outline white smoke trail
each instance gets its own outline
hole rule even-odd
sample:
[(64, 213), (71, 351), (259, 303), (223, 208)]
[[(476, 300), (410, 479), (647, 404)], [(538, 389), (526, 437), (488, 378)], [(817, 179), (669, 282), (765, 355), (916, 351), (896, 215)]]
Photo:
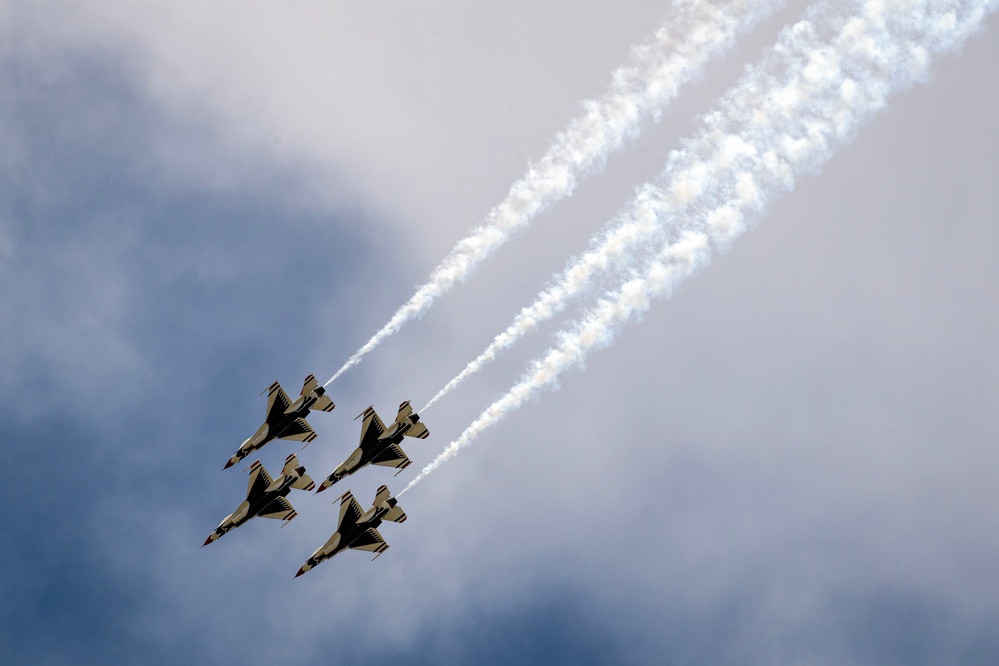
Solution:
[(484, 223), (458, 243), (407, 303), (325, 383), (326, 387), (409, 321), (422, 315), (438, 297), (469, 277), (477, 265), (550, 205), (572, 194), (578, 178), (602, 167), (608, 156), (638, 134), (642, 123), (651, 116), (657, 119), (662, 110), (678, 93), (680, 86), (699, 74), (709, 60), (728, 49), (738, 35), (747, 32), (784, 4), (786, 0), (677, 0), (667, 21), (655, 34), (651, 42), (632, 49), (628, 62), (613, 73), (611, 89), (600, 100), (583, 103), (584, 113), (560, 133), (541, 160), (513, 185), (504, 200), (490, 211)]
[(432, 398), (420, 412), (424, 412), (441, 398), (451, 392), (473, 374), (492, 361), (503, 351), (510, 348), (520, 339), (560, 312), (573, 300), (592, 287), (596, 278), (614, 269), (619, 271), (627, 267), (634, 256), (636, 247), (664, 230), (659, 217), (660, 203), (666, 195), (654, 185), (645, 184), (626, 211), (615, 217), (608, 230), (592, 240), (590, 250), (570, 261), (564, 271), (538, 296), (533, 304), (522, 309), (511, 324), (475, 359)]
[[(533, 304), (521, 310), (511, 325), (494, 339), (492, 343), (429, 401), (422, 411), (430, 407), (520, 339), (560, 312), (573, 300), (591, 289), (598, 278), (605, 278), (608, 272), (625, 270), (643, 254), (643, 248), (658, 248), (670, 228), (662, 224), (663, 218), (675, 218), (687, 200), (711, 181), (724, 181), (724, 176), (731, 177), (731, 159), (724, 157), (712, 163), (697, 161), (682, 172), (673, 170), (671, 191), (667, 192), (654, 185), (645, 185), (630, 205), (611, 222), (608, 230), (593, 240), (589, 251), (571, 261), (565, 270), (538, 296)], [(740, 93), (732, 93), (737, 102), (756, 113), (768, 113), (755, 105), (759, 102), (760, 81), (746, 80)], [(728, 139), (731, 150), (740, 150), (730, 129)]]
[[(654, 298), (668, 296), (677, 284), (709, 261), (712, 245), (726, 245), (763, 214), (773, 195), (792, 188), (798, 175), (816, 170), (883, 106), (890, 94), (927, 78), (931, 58), (959, 48), (982, 24), (987, 13), (995, 9), (997, 0), (870, 0), (864, 3), (817, 4), (806, 19), (785, 30), (768, 58), (743, 79), (702, 122), (702, 130), (680, 150), (672, 152), (665, 173), (668, 194), (661, 203), (664, 216), (682, 216), (680, 238), (666, 244), (658, 256), (649, 258), (645, 271), (602, 300), (582, 318), (558, 335), (557, 342), (509, 391), (486, 410), (402, 491), (408, 490), (493, 425), (545, 389), (554, 389), (562, 372), (583, 363), (589, 351), (612, 343), (620, 326), (645, 312)], [(711, 167), (707, 178), (696, 180), (692, 190), (687, 184), (690, 173), (704, 173), (703, 166)], [(694, 195), (677, 198), (682, 191)], [(854, 16), (842, 10), (856, 9)]]

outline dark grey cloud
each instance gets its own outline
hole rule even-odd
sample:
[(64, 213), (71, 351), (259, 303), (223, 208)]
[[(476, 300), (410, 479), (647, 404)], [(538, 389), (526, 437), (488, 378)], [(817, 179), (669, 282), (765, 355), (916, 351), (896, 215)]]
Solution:
[[(172, 521), (198, 519), (199, 531), (212, 529), (214, 514), (238, 499), (243, 481), (218, 476), (222, 464), (261, 409), (253, 400), (234, 398), (233, 387), (254, 386), (300, 362), (302, 350), (329, 348), (336, 331), (317, 332), (316, 307), (345, 312), (347, 296), (330, 288), (344, 275), (365, 270), (359, 259), (369, 252), (367, 241), (352, 230), (370, 215), (359, 206), (319, 217), (289, 203), (287, 196), (299, 179), (293, 172), (261, 166), (239, 189), (220, 191), (176, 178), (156, 162), (156, 145), (166, 134), (204, 143), (197, 159), (226, 166), (206, 127), (177, 126), (143, 95), (139, 77), (122, 53), (96, 50), (11, 56), (4, 69), (2, 88), (12, 91), (3, 108), (4, 131), (20, 149), (0, 174), (5, 248), (3, 274), (4, 443), (13, 476), (2, 490), (5, 505), (4, 652), (19, 662), (61, 663), (156, 662), (161, 643), (126, 627), (142, 608), (158, 606), (160, 572), (149, 565), (178, 545), (164, 540)], [(198, 662), (200, 645), (176, 638), (158, 657), (161, 663)], [(253, 389), (235, 393), (255, 398)], [(390, 266), (381, 277), (395, 277)]]

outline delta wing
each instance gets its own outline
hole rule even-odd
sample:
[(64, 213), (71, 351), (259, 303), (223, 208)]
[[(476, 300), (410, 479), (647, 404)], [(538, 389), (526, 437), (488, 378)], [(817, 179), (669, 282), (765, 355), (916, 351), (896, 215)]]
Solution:
[(392, 467), (402, 470), (409, 466), (412, 462), (398, 444), (391, 444), (374, 456), (371, 460), (371, 464)]
[(299, 441), (306, 443), (310, 443), (318, 437), (315, 432), (304, 418), (297, 418), (280, 434), (279, 439)]
[(264, 518), (270, 518), (290, 521), (298, 515), (288, 500), (283, 497), (277, 497), (265, 506), (258, 515)]
[(347, 491), (341, 498), (340, 514), (337, 531), (343, 533), (355, 527), (363, 512), (359, 504), (350, 491)]
[(363, 417), (362, 427), (359, 442), (359, 446), (364, 447), (365, 444), (380, 438), (385, 431), (385, 427), (380, 418), (374, 410), (372, 406), (370, 406), (356, 418)]
[(262, 494), (265, 490), (273, 481), (266, 469), (262, 465), (259, 460), (255, 460), (250, 468), (250, 474), (247, 491), (247, 500), (254, 496)]
[(351, 549), (364, 550), (381, 554), (389, 547), (376, 528), (369, 528), (364, 531), (347, 546)]
[(275, 423), (280, 421), (283, 417), (285, 412), (291, 405), (291, 401), (283, 389), (278, 382), (274, 382), (268, 389), (268, 403), (266, 421), (268, 423)]

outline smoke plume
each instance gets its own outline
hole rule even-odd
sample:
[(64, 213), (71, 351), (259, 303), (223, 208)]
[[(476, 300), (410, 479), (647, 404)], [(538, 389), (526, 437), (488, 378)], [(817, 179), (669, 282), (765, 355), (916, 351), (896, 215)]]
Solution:
[(556, 336), (556, 344), (532, 364), (520, 380), (481, 415), (406, 487), (406, 491), (493, 425), (544, 390), (556, 389), (562, 372), (582, 364), (591, 350), (611, 345), (622, 325), (643, 315), (655, 298), (668, 297), (680, 282), (710, 261), (712, 247), (725, 247), (761, 217), (776, 194), (792, 189), (798, 176), (816, 171), (886, 104), (889, 95), (928, 78), (932, 58), (959, 48), (996, 6), (996, 0), (870, 0), (866, 2), (821, 2), (811, 8), (805, 19), (785, 29), (764, 61), (750, 70), (701, 122), (700, 130), (669, 157), (659, 188), (646, 188), (643, 193), (661, 193), (654, 207), (661, 223), (673, 230), (652, 254), (628, 257), (642, 267)]
[(696, 3), (682, 0), (675, 3), (669, 17), (650, 42), (632, 49), (627, 63), (613, 72), (611, 88), (600, 100), (584, 102), (582, 115), (573, 120), (556, 138), (544, 156), (512, 185), (506, 198), (490, 211), (484, 223), (459, 242), (431, 274), (429, 278), (372, 338), (353, 354), (343, 366), (326, 382), (327, 386), (412, 319), (420, 317), (439, 297), (470, 276), (476, 266), (549, 206), (572, 194), (580, 178), (601, 168), (609, 155), (637, 136), (644, 121), (651, 117), (657, 119), (664, 108), (677, 95), (681, 85), (698, 75), (709, 60), (729, 48), (739, 34), (747, 32), (782, 5), (785, 0), (704, 0)]

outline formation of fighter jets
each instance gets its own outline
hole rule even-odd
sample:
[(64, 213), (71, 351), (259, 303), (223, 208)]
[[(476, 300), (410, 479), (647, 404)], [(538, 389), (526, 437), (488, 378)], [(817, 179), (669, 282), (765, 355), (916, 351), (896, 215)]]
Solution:
[[(356, 418), (362, 418), (359, 446), (315, 489), (318, 493), (369, 465), (388, 466), (400, 472), (412, 463), (400, 445), (405, 437), (424, 439), (430, 434), (407, 400), (400, 405), (395, 421), (387, 428), (371, 405)], [(292, 401), (277, 381), (267, 388), (268, 400), (265, 421), (251, 437), (247, 438), (222, 469), (228, 469), (275, 439), (303, 442), (303, 449), (318, 436), (306, 419), (312, 410), (330, 412), (336, 407), (312, 374), (305, 380), (300, 396)], [(255, 517), (272, 518), (287, 523), (299, 515), (287, 498), (292, 489), (310, 491), (317, 487), (294, 452), (288, 456), (279, 476), (273, 479), (257, 459), (248, 468), (250, 474), (246, 497), (232, 514), (227, 515), (204, 542), (206, 546)], [(370, 508), (365, 513), (349, 489), (341, 496), (339, 518), (336, 530), (330, 538), (308, 558), (294, 577), (300, 576), (324, 561), (347, 549), (374, 551), (376, 558), (389, 547), (377, 529), (384, 520), (400, 523), (406, 521), (406, 515), (386, 485), (381, 485)]]

